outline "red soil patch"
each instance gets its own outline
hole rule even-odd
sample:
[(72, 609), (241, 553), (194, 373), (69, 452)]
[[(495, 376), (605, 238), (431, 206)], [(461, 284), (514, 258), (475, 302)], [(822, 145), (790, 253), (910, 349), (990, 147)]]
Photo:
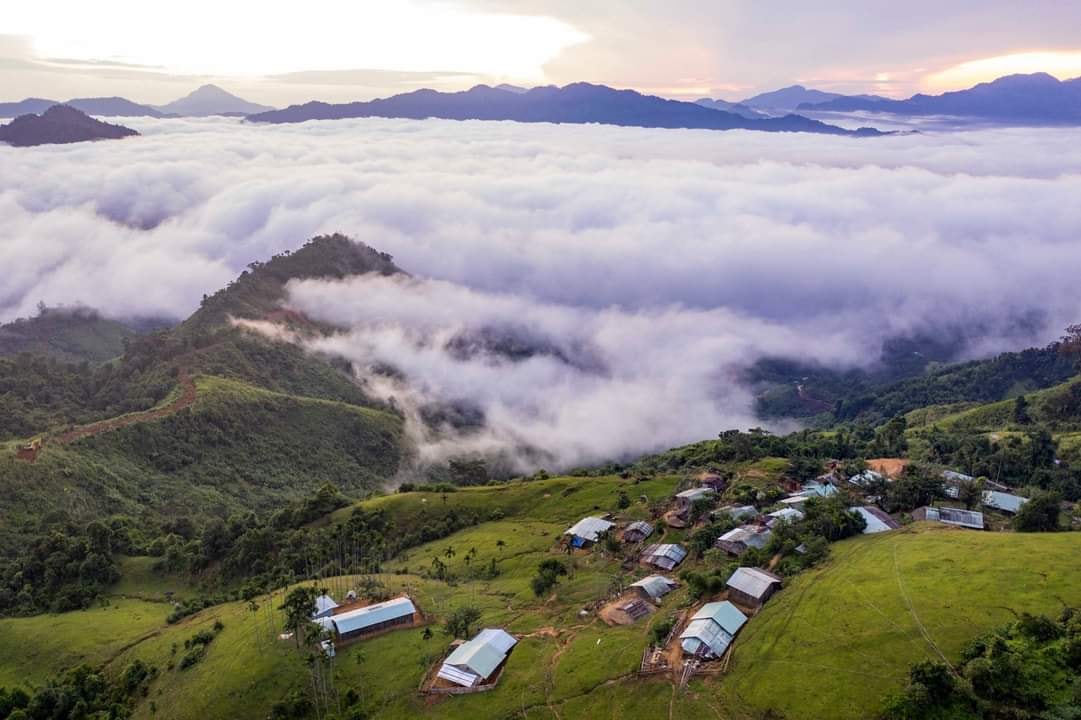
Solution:
[(907, 459), (897, 458), (880, 458), (876, 459), (871, 459), (866, 461), (869, 468), (890, 478), (895, 478), (899, 477), (909, 462)]

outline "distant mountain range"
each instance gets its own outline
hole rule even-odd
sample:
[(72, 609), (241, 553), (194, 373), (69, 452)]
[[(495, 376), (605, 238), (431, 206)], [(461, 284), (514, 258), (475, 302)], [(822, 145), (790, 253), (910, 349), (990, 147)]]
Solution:
[(743, 100), (741, 104), (755, 109), (779, 111), (793, 111), (802, 104), (813, 104), (820, 103), (843, 97), (841, 94), (828, 92), (807, 88), (801, 85), (793, 85), (778, 90), (762, 93)]
[(230, 115), (241, 116), (271, 111), (276, 108), (247, 101), (212, 84), (202, 86), (186, 96), (155, 109), (166, 115), (201, 117), (219, 115)]
[(425, 89), (376, 100), (343, 104), (312, 102), (276, 111), (248, 116), (253, 122), (292, 123), (315, 120), (374, 117), (423, 119), (434, 118), (461, 120), (506, 120), (522, 122), (593, 123), (622, 126), (724, 130), (739, 129), (781, 132), (805, 132), (841, 135), (880, 135), (879, 131), (869, 128), (851, 131), (796, 115), (775, 118), (753, 119), (729, 112), (711, 109), (692, 103), (665, 99), (628, 90), (618, 90), (602, 85), (575, 83), (561, 88), (552, 86), (534, 88), (525, 92), (511, 91), (480, 85), (466, 91), (448, 93)]
[(816, 104), (800, 104), (800, 110), (847, 113), (864, 111), (916, 116), (944, 115), (975, 118), (1001, 123), (1081, 124), (1081, 78), (1061, 81), (1046, 73), (1011, 75), (964, 90), (933, 96), (918, 93), (905, 101), (876, 98), (843, 97)]
[(733, 113), (749, 119), (764, 119), (770, 117), (770, 115), (758, 111), (742, 103), (731, 102), (720, 99), (703, 98), (695, 101), (695, 104), (715, 110)]
[(16, 117), (29, 114), (37, 115), (56, 105), (64, 105), (90, 115), (105, 117), (136, 117), (145, 116), (159, 118), (164, 116), (162, 112), (150, 106), (138, 104), (121, 97), (109, 97), (107, 98), (78, 98), (63, 102), (38, 98), (29, 98), (18, 102), (0, 103), (0, 117)]
[[(494, 87), (479, 85), (467, 91), (446, 92), (424, 89), (369, 101), (335, 104), (315, 101), (278, 110), (245, 100), (214, 85), (204, 85), (186, 96), (162, 106), (142, 105), (121, 97), (73, 99), (62, 104), (96, 117), (244, 116), (256, 122), (289, 123), (311, 120), (370, 117), (505, 120), (524, 122), (589, 123), (659, 128), (736, 129), (866, 135), (882, 134), (871, 127), (850, 131), (804, 115), (821, 112), (843, 113), (874, 112), (906, 116), (952, 116), (1008, 124), (1081, 124), (1081, 78), (1061, 82), (1047, 73), (1008, 76), (967, 89), (934, 96), (919, 94), (902, 101), (871, 95), (844, 95), (796, 85), (756, 95), (739, 102), (705, 98), (690, 103), (588, 83), (528, 88), (505, 84)], [(41, 98), (28, 98), (19, 102), (0, 103), (0, 118), (41, 113), (59, 102)]]
[(95, 119), (77, 109), (64, 105), (53, 105), (39, 115), (27, 114), (16, 118), (6, 125), (0, 127), (0, 141), (21, 147), (48, 144), (63, 144), (103, 139), (116, 139), (139, 135), (136, 131), (126, 127), (106, 123)]
[(39, 114), (53, 106), (63, 104), (91, 115), (102, 117), (151, 117), (155, 118), (224, 115), (240, 116), (269, 111), (275, 108), (247, 101), (214, 85), (204, 85), (186, 96), (162, 106), (143, 105), (121, 97), (89, 98), (78, 98), (62, 102), (39, 98), (29, 98), (18, 102), (0, 103), (0, 117), (16, 117), (28, 114)]

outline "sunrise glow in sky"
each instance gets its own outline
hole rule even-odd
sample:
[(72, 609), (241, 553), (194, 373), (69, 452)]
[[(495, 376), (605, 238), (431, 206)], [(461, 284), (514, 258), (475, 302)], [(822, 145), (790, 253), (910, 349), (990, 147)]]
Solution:
[(262, 102), (277, 104), (314, 99), (337, 101), (369, 98), (422, 87), (457, 90), (479, 83), (558, 84), (586, 80), (679, 98), (720, 97), (735, 100), (796, 82), (839, 92), (870, 92), (897, 97), (962, 88), (1006, 74), (1043, 71), (1064, 79), (1081, 75), (1081, 3), (1038, 0), (1023, 4), (1005, 0), (947, 3), (913, 0), (901, 8), (886, 0), (834, 0), (825, 4), (715, 0), (580, 2), (558, 0), (307, 0), (302, 4), (247, 0), (195, 0), (174, 4), (129, 0), (41, 0), (6, 4), (0, 24), (0, 85), (8, 99), (122, 94), (148, 102), (166, 102), (204, 82), (221, 82)]

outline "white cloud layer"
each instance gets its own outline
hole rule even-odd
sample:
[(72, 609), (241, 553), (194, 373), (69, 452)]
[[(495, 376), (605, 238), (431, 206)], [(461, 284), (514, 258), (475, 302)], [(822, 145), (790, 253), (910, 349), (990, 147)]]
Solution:
[[(471, 399), (483, 408), (493, 431), (483, 442), (536, 446), (571, 464), (671, 445), (752, 421), (750, 396), (732, 380), (735, 369), (767, 353), (849, 364), (871, 362), (885, 336), (927, 328), (962, 325), (979, 329), (974, 353), (1044, 341), (1081, 316), (1076, 269), (1081, 266), (1081, 132), (1074, 130), (1001, 130), (857, 140), (810, 135), (654, 130), (477, 122), (368, 120), (267, 127), (213, 120), (130, 121), (145, 137), (122, 141), (32, 149), (0, 148), (0, 318), (29, 314), (36, 303), (84, 303), (117, 315), (184, 315), (249, 262), (298, 245), (315, 233), (341, 231), (393, 255), (418, 281), (362, 279), (342, 284), (302, 283), (294, 289), (294, 302), (317, 315), (359, 328), (329, 342), (344, 355), (363, 362), (390, 361), (408, 374), (410, 386), (392, 391), (425, 399)], [(510, 329), (557, 345), (560, 351), (514, 363), (486, 353), (465, 358), (441, 349), (448, 337), (485, 327)], [(566, 362), (577, 351), (595, 365)]]

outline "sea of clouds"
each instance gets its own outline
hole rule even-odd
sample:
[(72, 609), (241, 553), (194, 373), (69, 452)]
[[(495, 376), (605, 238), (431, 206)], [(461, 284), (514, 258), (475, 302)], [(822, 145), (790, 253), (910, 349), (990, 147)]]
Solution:
[[(465, 437), (433, 436), (414, 426), (422, 451), (436, 458), (465, 447), (482, 451), (532, 447), (547, 465), (570, 465), (624, 456), (712, 436), (723, 428), (754, 425), (752, 392), (737, 381), (741, 370), (762, 356), (779, 355), (845, 366), (872, 364), (888, 336), (941, 329), (972, 328), (965, 354), (975, 355), (1047, 341), (1081, 317), (1081, 130), (1020, 129), (918, 134), (865, 140), (814, 135), (440, 121), (357, 120), (259, 127), (228, 119), (167, 120), (128, 120), (145, 135), (131, 140), (28, 149), (0, 148), (0, 321), (31, 314), (37, 302), (91, 305), (115, 316), (184, 316), (251, 262), (297, 246), (316, 233), (341, 232), (391, 254), (412, 277), (295, 283), (290, 304), (352, 330), (319, 342), (318, 349), (347, 356), (359, 369), (392, 364), (402, 377), (370, 376), (378, 391), (411, 408), (433, 401), (473, 403), (486, 417), (486, 431)], [(525, 359), (492, 352), (453, 352), (454, 339), (490, 329), (545, 349)]]

